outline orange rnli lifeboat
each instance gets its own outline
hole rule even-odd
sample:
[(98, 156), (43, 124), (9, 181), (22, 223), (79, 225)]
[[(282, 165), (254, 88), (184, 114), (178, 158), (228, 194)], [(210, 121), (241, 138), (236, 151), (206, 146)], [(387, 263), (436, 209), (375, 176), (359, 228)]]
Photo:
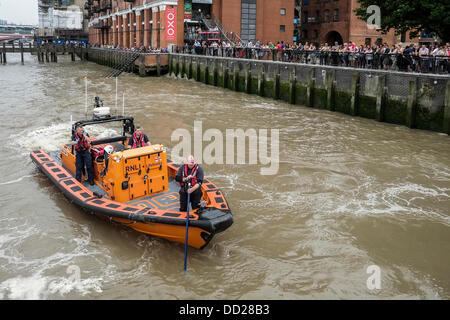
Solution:
[[(104, 139), (91, 138), (91, 155), (94, 171), (94, 185), (76, 180), (75, 153), (72, 144), (63, 145), (60, 151), (50, 152), (39, 150), (31, 152), (31, 158), (41, 171), (63, 192), (65, 196), (77, 205), (88, 211), (141, 232), (184, 244), (185, 239), (187, 212), (179, 212), (179, 186), (175, 179), (179, 165), (168, 160), (164, 146), (158, 144), (134, 149), (127, 149), (127, 144), (130, 136), (134, 131), (133, 117), (108, 116), (76, 122), (72, 128), (72, 135), (77, 125), (93, 125), (108, 122), (118, 121), (123, 123), (123, 136)], [(233, 219), (229, 206), (221, 190), (208, 179), (204, 179), (202, 186), (202, 204), (200, 208), (189, 212), (189, 230), (188, 245), (197, 248), (205, 248), (217, 232), (222, 232), (232, 225)]]

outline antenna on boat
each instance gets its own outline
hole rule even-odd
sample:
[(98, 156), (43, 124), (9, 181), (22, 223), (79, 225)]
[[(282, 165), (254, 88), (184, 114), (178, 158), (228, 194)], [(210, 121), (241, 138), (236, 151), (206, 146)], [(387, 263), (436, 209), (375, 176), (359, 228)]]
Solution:
[(87, 76), (84, 77), (85, 83), (85, 114), (87, 120), (87, 116), (88, 102), (88, 91)]
[(117, 116), (118, 113), (118, 105), (117, 107), (118, 99), (118, 78), (116, 75), (115, 80), (115, 86), (116, 90), (115, 97), (115, 112)]

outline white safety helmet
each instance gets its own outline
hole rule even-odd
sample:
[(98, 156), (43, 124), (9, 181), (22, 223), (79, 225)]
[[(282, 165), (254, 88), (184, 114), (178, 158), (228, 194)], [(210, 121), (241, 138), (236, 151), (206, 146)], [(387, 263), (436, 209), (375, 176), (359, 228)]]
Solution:
[(111, 145), (108, 145), (104, 147), (104, 151), (108, 154), (109, 154), (113, 153), (114, 149), (115, 148)]

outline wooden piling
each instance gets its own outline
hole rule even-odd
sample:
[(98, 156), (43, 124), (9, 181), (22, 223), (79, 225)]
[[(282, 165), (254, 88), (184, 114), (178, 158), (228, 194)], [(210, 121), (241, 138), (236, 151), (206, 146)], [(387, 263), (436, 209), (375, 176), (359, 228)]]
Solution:
[(6, 47), (4, 42), (3, 45), (3, 64), (6, 64), (7, 63), (6, 52)]
[(385, 85), (386, 81), (386, 77), (383, 75), (379, 75), (378, 78), (378, 82), (376, 100), (376, 120), (381, 122), (384, 121), (384, 115), (385, 101), (386, 89)]
[(200, 74), (201, 70), (200, 65), (200, 59), (198, 58), (196, 62), (196, 79), (194, 80), (199, 81), (200, 81), (201, 77), (200, 77), (201, 75)]
[(228, 68), (227, 64), (222, 62), (222, 72), (223, 84), (223, 88), (227, 88), (228, 87), (229, 75)]
[(213, 85), (216, 86), (218, 85), (218, 73), (217, 60), (214, 60), (213, 73)]
[(354, 116), (358, 115), (359, 97), (360, 76), (359, 72), (354, 72), (352, 76), (351, 96), (350, 109), (350, 114)]
[(24, 51), (23, 44), (21, 41), (20, 45), (21, 59), (21, 64), (24, 64)]
[(447, 80), (446, 87), (445, 95), (444, 110), (444, 122), (443, 126), (444, 132), (450, 135), (450, 80)]
[(245, 65), (245, 90), (243, 90), (247, 93), (251, 93), (251, 75), (250, 71), (251, 67), (250, 63), (247, 62)]
[(204, 82), (205, 84), (209, 84), (209, 70), (208, 61), (206, 61), (206, 64), (204, 70)]
[(291, 104), (295, 104), (296, 102), (296, 83), (297, 79), (296, 74), (296, 69), (297, 68), (293, 67), (290, 73), (289, 88), (289, 103)]
[(190, 58), (188, 65), (187, 77), (188, 79), (192, 79), (192, 58)]
[(273, 89), (273, 98), (275, 99), (279, 99), (280, 97), (280, 67), (278, 63), (274, 65), (274, 70)]
[(178, 55), (175, 65), (175, 76), (178, 77), (180, 72), (179, 63), (179, 59), (180, 59)]
[(160, 77), (161, 75), (161, 56), (159, 53), (157, 56), (157, 76)]
[(174, 57), (173, 55), (169, 55), (168, 64), (168, 68), (169, 76), (172, 76), (173, 74), (172, 75), (173, 71), (173, 61)]
[(233, 90), (235, 91), (239, 91), (239, 66), (238, 62), (235, 62), (233, 65)]
[(327, 109), (331, 111), (335, 111), (335, 104), (334, 100), (335, 92), (335, 80), (334, 82), (335, 76), (335, 71), (333, 70), (329, 70), (326, 74), (326, 80), (327, 100)]
[(313, 107), (314, 105), (314, 93), (315, 83), (315, 79), (313, 76), (314, 69), (311, 68), (308, 72), (307, 92), (306, 95), (307, 95), (306, 100), (306, 105), (309, 107)]
[(57, 63), (57, 58), (58, 60), (57, 55), (57, 49), (56, 45), (53, 46), (54, 54), (54, 62)]
[(187, 78), (186, 63), (186, 58), (184, 55), (182, 58), (182, 76), (183, 78)]
[(406, 125), (410, 128), (413, 128), (415, 125), (415, 119), (417, 100), (417, 79), (415, 78), (409, 81), (409, 89), (407, 103), (406, 121)]
[(141, 54), (138, 59), (139, 63), (139, 76), (142, 77), (146, 76), (145, 61), (145, 55)]
[(264, 89), (265, 77), (264, 64), (262, 64), (259, 66), (258, 75), (258, 87), (257, 92), (260, 97), (264, 96)]

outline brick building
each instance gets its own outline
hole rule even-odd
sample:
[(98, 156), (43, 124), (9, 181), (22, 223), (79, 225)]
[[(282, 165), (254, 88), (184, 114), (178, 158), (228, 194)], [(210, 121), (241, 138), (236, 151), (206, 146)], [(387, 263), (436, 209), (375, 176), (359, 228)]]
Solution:
[[(293, 42), (294, 33), (294, 12), (295, 0), (87, 0), (85, 7), (88, 11), (89, 23), (89, 39), (91, 44), (105, 44), (125, 47), (142, 46), (160, 48), (166, 48), (172, 44), (182, 46), (188, 39), (188, 31), (197, 30), (199, 26), (204, 30), (218, 28), (222, 37), (226, 36), (234, 41), (241, 40), (245, 41), (254, 40), (278, 42), (277, 41)], [(175, 21), (165, 21), (169, 18)]]
[(391, 45), (400, 42), (405, 43), (426, 42), (430, 39), (410, 39), (409, 33), (397, 36), (393, 31), (383, 34), (375, 30), (368, 27), (365, 21), (359, 19), (353, 11), (359, 5), (357, 0), (302, 0), (302, 13), (301, 11), (302, 21), (300, 40), (303, 42), (307, 41), (321, 44), (326, 42), (332, 44), (336, 41), (340, 43), (352, 41), (359, 45), (362, 44), (387, 43)]

